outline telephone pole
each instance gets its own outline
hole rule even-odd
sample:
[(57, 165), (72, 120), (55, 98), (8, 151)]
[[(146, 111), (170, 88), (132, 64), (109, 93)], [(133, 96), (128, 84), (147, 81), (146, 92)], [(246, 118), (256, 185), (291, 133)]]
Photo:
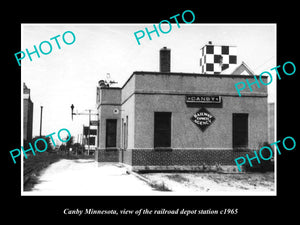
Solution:
[(75, 107), (74, 106), (72, 103), (71, 108), (71, 117), (73, 121), (73, 115), (89, 115), (89, 119), (88, 134), (88, 138), (87, 142), (88, 146), (88, 156), (90, 152), (90, 129), (91, 119), (91, 115), (100, 115), (97, 113), (91, 113), (92, 110), (91, 109), (87, 110), (89, 113), (75, 113), (73, 112)]

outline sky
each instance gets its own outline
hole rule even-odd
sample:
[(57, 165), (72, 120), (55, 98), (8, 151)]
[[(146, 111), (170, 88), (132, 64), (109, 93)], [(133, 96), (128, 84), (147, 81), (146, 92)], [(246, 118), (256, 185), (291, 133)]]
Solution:
[[(268, 102), (276, 102), (276, 74), (269, 70), (276, 66), (276, 24), (181, 24), (179, 29), (176, 24), (172, 24), (172, 30), (167, 34), (161, 34), (158, 38), (154, 32), (150, 41), (146, 34), (140, 41), (142, 44), (138, 45), (133, 32), (153, 28), (153, 24), (40, 24), (21, 24), (21, 52), (26, 49), (30, 52), (34, 51), (34, 45), (38, 48), (41, 42), (48, 41), (52, 44), (52, 52), (47, 55), (40, 54), (40, 58), (35, 54), (31, 55), (32, 61), (26, 56), (21, 62), (21, 79), (31, 90), (31, 99), (34, 103), (33, 126), (33, 137), (39, 135), (40, 123), (40, 107), (43, 106), (42, 134), (47, 135), (65, 128), (69, 130), (75, 141), (82, 132), (83, 125), (88, 126), (88, 116), (75, 116), (71, 121), (71, 104), (75, 105), (74, 112), (83, 112), (87, 113), (89, 108), (96, 114), (96, 88), (99, 80), (106, 79), (108, 72), (111, 79), (118, 82), (114, 87), (121, 87), (134, 71), (159, 71), (159, 50), (163, 47), (171, 48), (171, 72), (200, 73), (199, 61), (201, 48), (210, 41), (216, 45), (232, 45), (237, 46), (237, 65), (243, 61), (258, 75), (264, 71), (272, 72), (273, 81), (268, 87)], [(66, 45), (62, 39), (62, 35), (67, 31), (72, 31), (76, 38), (74, 44)], [(49, 40), (57, 35), (61, 35), (57, 39), (60, 45), (61, 49), (57, 47), (55, 40)], [(73, 37), (69, 34), (65, 34), (66, 41), (71, 42)], [(43, 44), (43, 51), (48, 52), (47, 44)], [(23, 94), (23, 85), (20, 90)], [(57, 136), (53, 136), (56, 141)], [(92, 120), (97, 118), (93, 116)]]

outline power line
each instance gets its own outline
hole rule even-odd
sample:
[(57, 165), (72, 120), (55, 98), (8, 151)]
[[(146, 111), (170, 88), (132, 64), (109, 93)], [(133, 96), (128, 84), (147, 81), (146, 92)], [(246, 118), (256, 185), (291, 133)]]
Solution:
[(259, 68), (265, 65), (266, 64), (276, 56), (274, 55), (271, 57), (263, 63), (258, 66), (254, 69), (255, 71)]

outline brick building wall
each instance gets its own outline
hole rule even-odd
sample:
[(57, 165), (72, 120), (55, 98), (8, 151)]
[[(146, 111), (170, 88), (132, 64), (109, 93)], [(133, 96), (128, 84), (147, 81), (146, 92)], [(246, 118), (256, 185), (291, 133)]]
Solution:
[(238, 157), (244, 156), (248, 154), (250, 158), (254, 156), (253, 150), (235, 150), (213, 149), (171, 149), (167, 150), (139, 149), (128, 149), (124, 151), (119, 149), (113, 150), (109, 150), (101, 149), (96, 152), (96, 158), (98, 162), (121, 162), (133, 166), (196, 166), (200, 166), (204, 164), (209, 165), (215, 165), (216, 163), (222, 165), (235, 165), (234, 159)]
[(119, 162), (120, 160), (120, 150), (116, 149), (114, 150), (98, 149), (95, 154), (95, 157), (98, 162)]
[[(254, 155), (253, 151), (249, 150), (229, 150), (203, 149), (199, 149), (165, 150), (137, 149), (132, 150), (128, 150), (124, 152), (124, 156), (128, 154), (128, 158), (132, 160), (130, 165), (135, 166), (195, 166), (199, 166), (204, 164), (209, 165), (214, 165), (217, 163), (223, 165), (235, 165), (234, 159), (241, 156), (245, 156), (245, 154), (249, 154), (249, 157)], [(129, 162), (124, 159), (124, 163), (129, 164)]]

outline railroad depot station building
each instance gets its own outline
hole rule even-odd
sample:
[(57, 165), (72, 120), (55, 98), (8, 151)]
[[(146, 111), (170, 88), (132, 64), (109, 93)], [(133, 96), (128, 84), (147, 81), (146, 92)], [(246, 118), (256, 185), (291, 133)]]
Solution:
[[(255, 81), (253, 71), (244, 63), (237, 65), (236, 46), (222, 46), (214, 45), (210, 42), (200, 50), (200, 73), (175, 73), (170, 71), (171, 55), (171, 50), (165, 47), (160, 50), (160, 72), (135, 71), (121, 88), (107, 86), (102, 80), (97, 88), (97, 104), (99, 116), (98, 139), (98, 146), (95, 153), (96, 161), (101, 162), (119, 162), (132, 166), (133, 170), (154, 169), (193, 169), (206, 165), (235, 165), (235, 158), (255, 150), (268, 140), (268, 117), (267, 86), (262, 85), (259, 89), (256, 84), (251, 86), (252, 92), (246, 88), (241, 92), (242, 96), (240, 98), (235, 88), (235, 84), (242, 81), (246, 83), (247, 78), (250, 84)], [(262, 80), (267, 84), (267, 77), (263, 75)]]

